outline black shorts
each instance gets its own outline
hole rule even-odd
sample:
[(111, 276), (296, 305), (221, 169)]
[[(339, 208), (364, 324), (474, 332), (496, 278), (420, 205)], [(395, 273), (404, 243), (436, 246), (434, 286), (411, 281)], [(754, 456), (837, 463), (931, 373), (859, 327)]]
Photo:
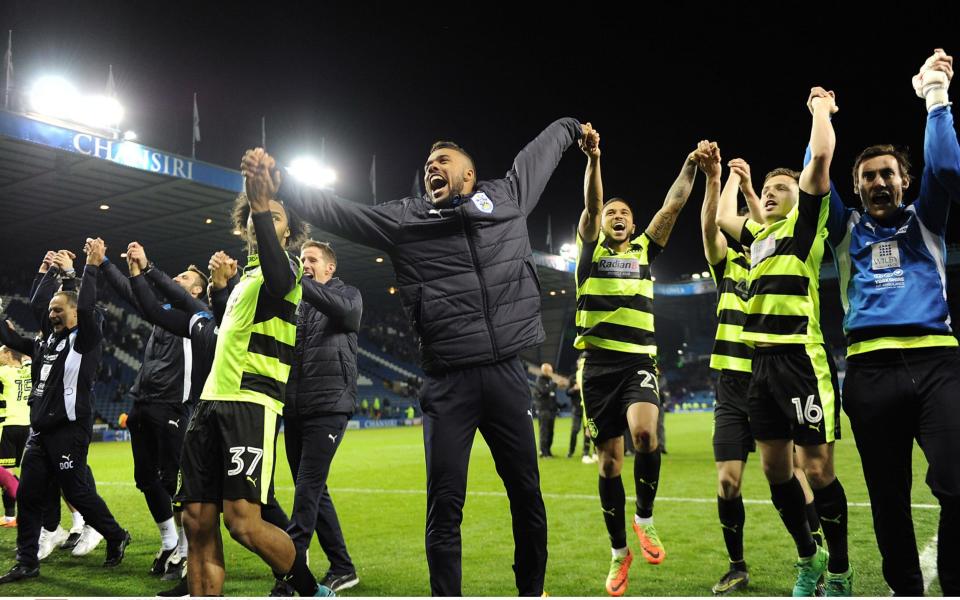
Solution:
[(810, 446), (833, 442), (840, 439), (840, 396), (836, 368), (832, 357), (823, 344), (789, 344), (770, 347), (756, 347), (753, 359), (753, 375), (749, 390), (749, 409), (750, 425), (755, 439), (759, 441), (792, 439), (799, 446)]
[(626, 414), (630, 405), (641, 402), (649, 403), (660, 406), (656, 361), (649, 355), (591, 349), (587, 351), (583, 374), (583, 397), (584, 417), (592, 438), (597, 444), (624, 434), (628, 427)]
[(185, 436), (176, 499), (178, 503), (205, 502), (220, 504), (222, 500), (235, 500), (242, 499), (266, 504), (274, 472), (277, 434), (279, 429), (279, 416), (263, 405), (240, 401), (210, 401), (202, 400), (192, 414)]
[(714, 409), (713, 444), (715, 461), (720, 462), (737, 460), (746, 462), (749, 453), (757, 449), (750, 425), (748, 403), (748, 394), (751, 378), (750, 373), (727, 370), (722, 370), (716, 383), (716, 400)]
[(8, 468), (14, 468), (19, 467), (30, 431), (30, 425), (4, 425), (0, 434), (0, 466)]

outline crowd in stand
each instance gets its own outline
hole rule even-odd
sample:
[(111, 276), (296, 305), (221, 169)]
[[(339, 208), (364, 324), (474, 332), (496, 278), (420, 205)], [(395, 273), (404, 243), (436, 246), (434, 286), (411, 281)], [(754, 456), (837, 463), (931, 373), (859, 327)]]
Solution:
[(361, 324), (361, 335), (376, 346), (380, 352), (393, 356), (407, 364), (419, 364), (419, 340), (410, 323), (402, 311), (395, 309), (389, 310), (365, 310)]

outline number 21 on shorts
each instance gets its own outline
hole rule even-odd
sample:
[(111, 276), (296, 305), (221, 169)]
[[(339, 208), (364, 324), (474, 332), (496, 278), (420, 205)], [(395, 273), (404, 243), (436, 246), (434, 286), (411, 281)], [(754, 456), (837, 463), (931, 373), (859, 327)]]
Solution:
[(806, 399), (805, 403), (801, 405), (801, 399), (797, 397), (792, 398), (791, 401), (795, 408), (797, 420), (800, 425), (807, 424), (815, 424), (821, 422), (823, 418), (823, 411), (821, 407), (815, 403), (815, 394), (810, 394)]

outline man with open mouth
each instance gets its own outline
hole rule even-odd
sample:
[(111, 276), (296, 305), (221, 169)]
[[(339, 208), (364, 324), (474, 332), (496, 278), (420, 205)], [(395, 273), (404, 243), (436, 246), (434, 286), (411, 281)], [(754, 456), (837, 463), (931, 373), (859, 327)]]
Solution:
[(960, 436), (960, 417), (956, 401), (960, 392), (960, 357), (946, 299), (945, 232), (951, 199), (960, 198), (960, 151), (947, 92), (952, 75), (952, 57), (937, 48), (912, 81), (917, 94), (926, 100), (927, 114), (924, 150), (924, 167), (916, 200), (905, 206), (903, 197), (912, 184), (908, 155), (890, 144), (870, 146), (859, 155), (853, 168), (854, 190), (862, 202), (863, 213), (843, 206), (839, 199), (834, 200), (844, 215), (837, 226), (841, 294), (845, 310), (844, 329), (849, 341), (843, 403), (854, 431), (871, 502), (874, 527), (882, 560), (884, 577), (896, 595), (923, 595), (924, 587), (910, 510), (911, 466), (913, 439), (919, 440), (929, 465), (926, 481), (941, 504), (938, 544), (938, 571), (944, 596), (960, 595)]
[[(749, 424), (759, 449), (762, 466), (770, 487), (772, 500), (796, 545), (798, 575), (793, 590), (793, 596), (814, 596), (821, 576), (829, 596), (852, 595), (852, 574), (847, 557), (847, 500), (842, 486), (834, 473), (833, 448), (840, 435), (838, 379), (832, 356), (826, 347), (820, 326), (819, 274), (828, 233), (827, 220), (836, 216), (831, 203), (829, 170), (836, 141), (830, 118), (838, 109), (832, 92), (815, 86), (806, 103), (813, 116), (809, 148), (811, 157), (801, 174), (783, 167), (769, 172), (760, 194), (762, 223), (724, 211), (716, 217), (718, 226), (750, 249), (750, 266), (747, 279), (748, 294), (741, 340), (755, 345), (748, 395)], [(808, 520), (803, 488), (794, 471), (794, 449), (810, 484), (830, 552), (815, 543)]]
[(273, 158), (259, 150), (247, 152), (242, 162), (245, 175), (257, 178), (295, 212), (325, 231), (387, 252), (393, 263), (401, 302), (421, 340), (422, 365), (426, 375), (421, 394), (427, 474), (426, 552), (433, 595), (461, 595), (461, 525), (470, 452), (477, 429), (484, 436), (509, 496), (513, 524), (515, 582), (520, 595), (542, 595), (547, 556), (547, 524), (540, 486), (526, 369), (518, 354), (543, 342), (545, 335), (540, 318), (541, 292), (525, 223), (565, 150), (585, 132), (578, 120), (564, 117), (550, 125), (517, 155), (510, 170), (501, 179), (479, 180), (472, 157), (457, 143), (443, 141), (433, 144), (424, 166), (425, 194), (370, 207), (340, 198), (329, 190), (306, 187), (276, 168)]
[(599, 494), (602, 513), (611, 542), (611, 562), (605, 584), (608, 595), (621, 597), (627, 590), (629, 569), (634, 557), (628, 547), (624, 523), (625, 491), (621, 477), (624, 455), (624, 431), (628, 429), (636, 451), (633, 470), (637, 507), (632, 522), (644, 558), (651, 564), (661, 564), (666, 553), (653, 522), (653, 507), (660, 478), (661, 454), (657, 427), (660, 404), (653, 311), (653, 286), (650, 264), (666, 245), (677, 218), (690, 195), (699, 160), (704, 160), (710, 144), (705, 142), (688, 155), (663, 204), (640, 235), (636, 235), (633, 212), (623, 198), (611, 198), (604, 203), (600, 165), (599, 134), (588, 125), (589, 130), (580, 147), (587, 156), (584, 208), (578, 226), (576, 348), (585, 351), (582, 379), (583, 413), (599, 453)]

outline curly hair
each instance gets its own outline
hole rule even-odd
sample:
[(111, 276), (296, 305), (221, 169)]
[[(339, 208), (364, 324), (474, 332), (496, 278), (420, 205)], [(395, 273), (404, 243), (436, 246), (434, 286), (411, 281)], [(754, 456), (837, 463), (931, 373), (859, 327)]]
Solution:
[[(307, 239), (310, 231), (309, 225), (294, 212), (284, 207), (290, 233), (285, 245), (285, 249), (297, 249)], [(250, 213), (250, 206), (245, 192), (241, 192), (235, 199), (231, 215), (232, 222), (242, 240), (249, 242), (247, 231), (247, 223)], [(281, 201), (276, 201), (282, 205)]]

